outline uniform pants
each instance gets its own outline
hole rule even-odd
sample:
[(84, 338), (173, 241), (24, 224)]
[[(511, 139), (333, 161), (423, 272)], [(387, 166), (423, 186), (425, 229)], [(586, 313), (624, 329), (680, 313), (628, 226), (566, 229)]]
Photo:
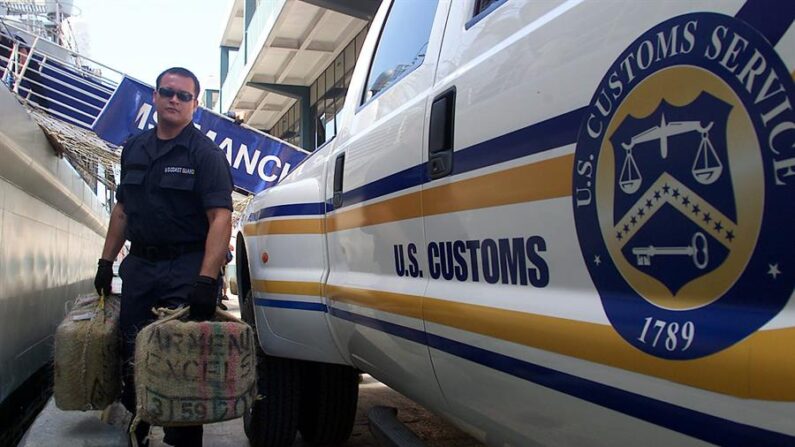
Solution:
[[(135, 395), (134, 378), (132, 362), (134, 358), (135, 344), (135, 337), (141, 329), (156, 319), (152, 311), (152, 307), (165, 307), (174, 308), (188, 304), (187, 298), (199, 273), (204, 255), (203, 251), (184, 254), (174, 259), (153, 261), (132, 255), (127, 256), (120, 265), (119, 274), (122, 279), (122, 289), (120, 323), (120, 330), (122, 338), (123, 377), (122, 404), (135, 415)], [(164, 441), (173, 446), (202, 446), (203, 429), (201, 425), (185, 427), (164, 427), (165, 436)]]

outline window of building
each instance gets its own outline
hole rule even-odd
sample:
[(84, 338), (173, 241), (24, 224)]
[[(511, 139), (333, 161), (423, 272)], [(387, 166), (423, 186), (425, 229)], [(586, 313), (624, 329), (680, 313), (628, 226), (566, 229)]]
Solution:
[[(355, 64), (362, 47), (369, 27), (365, 27), (338, 55), (310, 86), (309, 96), (312, 115), (315, 122), (315, 137), (314, 146), (309, 142), (302, 142), (300, 138), (300, 103), (296, 102), (279, 120), (269, 133), (293, 144), (309, 149), (319, 147), (336, 135), (338, 128), (338, 117), (345, 104), (345, 98), (350, 82)], [(294, 122), (290, 118), (292, 113), (295, 117)]]
[(310, 88), (310, 94), (311, 106), (315, 120), (316, 131), (315, 138), (315, 147), (319, 147), (336, 135), (339, 123), (337, 119), (345, 104), (345, 99), (357, 58), (368, 30), (366, 27), (339, 54), (336, 58), (317, 79)]
[(279, 120), (269, 133), (274, 136), (297, 146), (301, 146), (300, 131), (300, 104), (297, 100)]
[(421, 1), (405, 0), (394, 0), (382, 31), (368, 77), (367, 86), (362, 99), (362, 103), (366, 102), (376, 95), (386, 90), (398, 80), (422, 64), (429, 40), (438, 0), (425, 0)]

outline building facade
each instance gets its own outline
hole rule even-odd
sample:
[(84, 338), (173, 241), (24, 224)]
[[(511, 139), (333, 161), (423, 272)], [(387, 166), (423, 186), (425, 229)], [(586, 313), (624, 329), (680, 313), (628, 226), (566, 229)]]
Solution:
[(246, 124), (310, 151), (329, 140), (336, 134), (337, 124), (336, 118), (344, 106), (345, 97), (355, 63), (361, 49), (370, 21), (380, 4), (380, 0), (235, 0), (231, 6), (220, 44), (221, 51), (220, 74), (221, 89), (215, 110), (221, 113), (232, 112)]

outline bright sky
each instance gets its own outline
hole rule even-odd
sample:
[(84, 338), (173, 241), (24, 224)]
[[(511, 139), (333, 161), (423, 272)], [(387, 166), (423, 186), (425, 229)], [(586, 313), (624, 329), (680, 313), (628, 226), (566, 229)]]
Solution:
[(88, 48), (80, 48), (81, 52), (96, 60), (153, 86), (158, 73), (172, 66), (182, 66), (194, 72), (202, 83), (202, 90), (208, 85), (208, 79), (212, 76), (216, 85), (220, 68), (220, 38), (233, 0), (75, 0), (75, 4), (81, 11), (75, 31), (84, 34), (79, 44)]

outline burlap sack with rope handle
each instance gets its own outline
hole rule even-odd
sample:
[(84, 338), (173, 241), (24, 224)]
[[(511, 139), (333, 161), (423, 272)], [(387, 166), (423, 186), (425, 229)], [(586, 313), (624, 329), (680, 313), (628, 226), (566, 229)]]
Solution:
[(118, 340), (120, 305), (120, 299), (116, 294), (105, 298), (94, 293), (78, 296), (71, 310), (56, 330), (55, 339), (54, 368), (54, 394), (56, 406), (62, 410), (101, 410), (116, 400), (120, 393), (121, 384), (120, 363)]
[(256, 397), (256, 338), (251, 327), (231, 314), (217, 310), (213, 321), (196, 322), (187, 320), (188, 307), (176, 310), (158, 309), (161, 318), (141, 330), (137, 336), (135, 353), (136, 421), (141, 420), (160, 426), (184, 426), (218, 422), (240, 417), (249, 410)]

